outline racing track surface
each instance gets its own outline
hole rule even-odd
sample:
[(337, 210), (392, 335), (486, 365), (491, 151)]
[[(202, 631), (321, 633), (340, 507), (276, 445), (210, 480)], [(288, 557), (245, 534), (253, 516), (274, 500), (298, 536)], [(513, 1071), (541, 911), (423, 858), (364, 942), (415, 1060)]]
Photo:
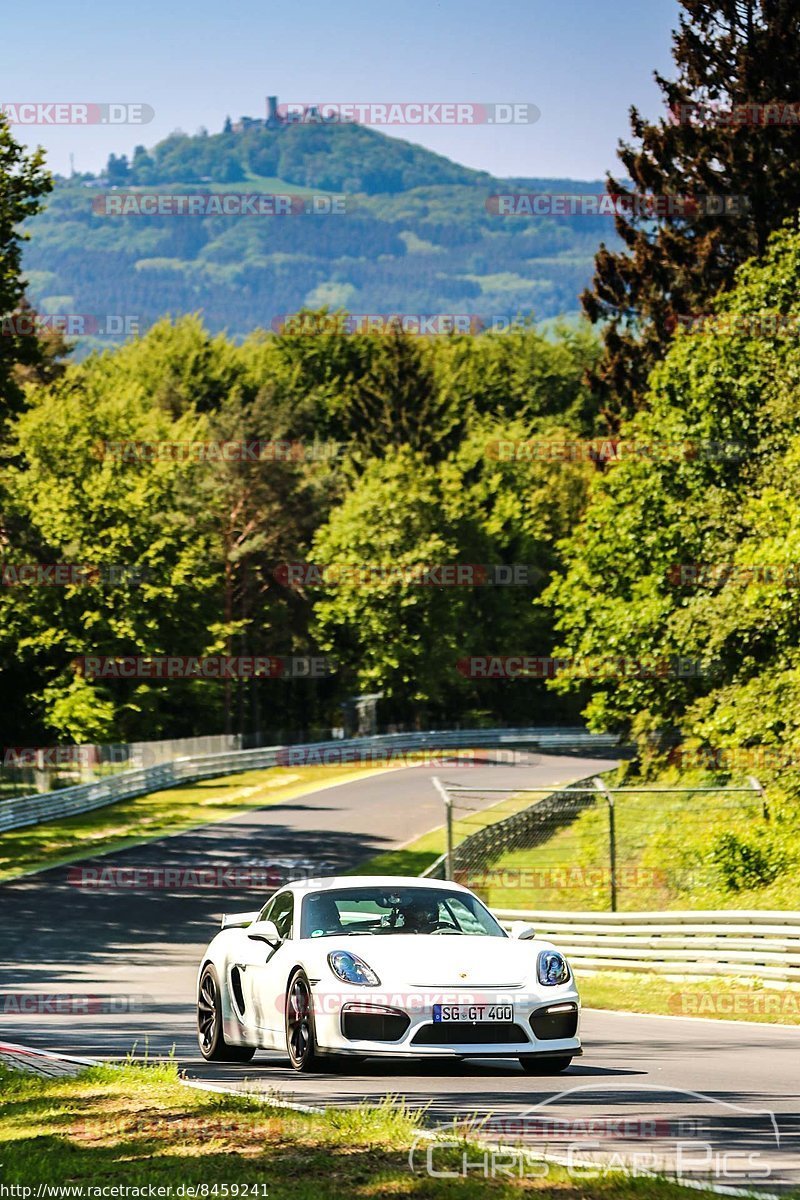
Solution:
[[(449, 1123), (454, 1116), (488, 1118), (485, 1134), (494, 1141), (528, 1143), (572, 1159), (581, 1174), (589, 1157), (637, 1156), (644, 1167), (671, 1166), (680, 1153), (685, 1173), (712, 1174), (718, 1184), (777, 1192), (800, 1183), (800, 1029), (586, 1011), (581, 1025), (585, 1052), (563, 1076), (527, 1076), (515, 1062), (397, 1063), (375, 1060), (342, 1070), (298, 1078), (278, 1056), (262, 1053), (246, 1066), (206, 1065), (198, 1054), (194, 1033), (194, 989), (197, 961), (222, 912), (259, 907), (265, 894), (230, 890), (86, 890), (69, 881), (69, 868), (56, 868), (0, 888), (0, 1038), (59, 1052), (115, 1058), (147, 1043), (151, 1054), (167, 1053), (173, 1044), (190, 1077), (229, 1087), (260, 1090), (308, 1105), (345, 1105), (380, 1099), (388, 1092), (428, 1107), (431, 1121)], [(608, 768), (609, 761), (543, 755), (522, 765), (414, 767), (332, 787), (220, 823), (81, 864), (126, 867), (232, 867), (289, 857), (352, 867), (374, 854), (400, 845), (441, 824), (441, 802), (430, 781), (433, 775), (470, 786), (553, 786)], [(54, 1006), (43, 999), (36, 1014), (18, 1014), (7, 998), (18, 994), (90, 996), (87, 1015), (46, 1011)], [(434, 1151), (422, 1144), (415, 1155), (415, 1169), (438, 1168)], [(532, 1175), (542, 1168), (523, 1158), (513, 1169)], [(595, 1122), (576, 1143), (575, 1121)]]

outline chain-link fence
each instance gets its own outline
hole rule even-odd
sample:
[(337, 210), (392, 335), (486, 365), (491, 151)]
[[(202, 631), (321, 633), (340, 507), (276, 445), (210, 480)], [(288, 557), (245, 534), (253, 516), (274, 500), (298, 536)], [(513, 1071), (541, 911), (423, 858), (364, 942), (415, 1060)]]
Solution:
[(771, 818), (765, 793), (756, 779), (725, 787), (663, 788), (615, 787), (600, 777), (589, 777), (550, 793), (523, 788), (464, 787), (436, 781), (443, 799), (448, 850), (433, 870), (473, 888), (493, 907), (503, 909), (656, 910), (686, 902), (688, 906), (723, 907), (740, 894), (762, 891), (765, 902), (782, 899), (774, 890), (789, 885), (790, 868), (783, 847), (781, 830)]

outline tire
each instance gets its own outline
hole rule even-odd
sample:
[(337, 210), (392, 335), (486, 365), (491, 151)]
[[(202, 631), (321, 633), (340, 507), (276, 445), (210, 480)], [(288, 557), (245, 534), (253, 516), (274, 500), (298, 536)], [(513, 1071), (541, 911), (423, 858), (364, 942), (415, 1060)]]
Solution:
[(198, 992), (197, 1018), (198, 1026), (198, 1042), (201, 1054), (206, 1061), (225, 1062), (249, 1062), (255, 1054), (255, 1047), (229, 1045), (224, 1039), (222, 1015), (221, 988), (218, 975), (213, 964), (208, 964), (202, 972)]
[(305, 972), (301, 968), (291, 976), (286, 995), (286, 1011), (285, 1022), (287, 1051), (292, 1068), (298, 1072), (308, 1072), (323, 1069), (318, 1058), (310, 986)]
[(519, 1060), (523, 1070), (527, 1073), (537, 1075), (548, 1075), (561, 1073), (569, 1067), (574, 1056), (569, 1055), (559, 1057), (529, 1056), (521, 1056)]

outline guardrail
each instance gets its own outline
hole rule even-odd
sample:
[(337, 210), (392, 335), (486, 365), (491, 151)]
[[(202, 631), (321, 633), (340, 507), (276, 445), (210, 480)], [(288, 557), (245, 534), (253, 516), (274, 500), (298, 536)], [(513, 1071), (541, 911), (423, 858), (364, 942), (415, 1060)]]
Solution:
[(699, 976), (744, 975), (785, 982), (800, 982), (800, 912), (773, 910), (727, 910), (606, 913), (495, 909), (494, 914), (506, 928), (513, 920), (533, 923), (538, 936), (556, 943), (576, 969), (596, 971), (607, 969)]
[(544, 751), (582, 751), (608, 755), (618, 749), (618, 739), (613, 735), (591, 734), (579, 728), (536, 728), (436, 731), (387, 735), (295, 745), (266, 747), (209, 755), (189, 756), (156, 766), (132, 770), (92, 783), (66, 788), (49, 793), (0, 799), (0, 832), (37, 824), (61, 817), (75, 815), (137, 796), (191, 782), (255, 769), (332, 762), (365, 763), (409, 751), (516, 747), (523, 746)]

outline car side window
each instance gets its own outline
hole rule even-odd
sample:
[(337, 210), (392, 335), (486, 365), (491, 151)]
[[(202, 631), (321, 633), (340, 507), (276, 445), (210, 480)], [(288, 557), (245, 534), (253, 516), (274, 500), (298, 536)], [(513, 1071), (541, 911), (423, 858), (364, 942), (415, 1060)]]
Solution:
[(293, 893), (289, 892), (276, 897), (270, 913), (266, 918), (273, 921), (282, 939), (286, 940), (292, 936), (294, 898)]
[(260, 921), (272, 920), (272, 912), (275, 902), (275, 897), (271, 897), (270, 899), (260, 912), (258, 919)]

